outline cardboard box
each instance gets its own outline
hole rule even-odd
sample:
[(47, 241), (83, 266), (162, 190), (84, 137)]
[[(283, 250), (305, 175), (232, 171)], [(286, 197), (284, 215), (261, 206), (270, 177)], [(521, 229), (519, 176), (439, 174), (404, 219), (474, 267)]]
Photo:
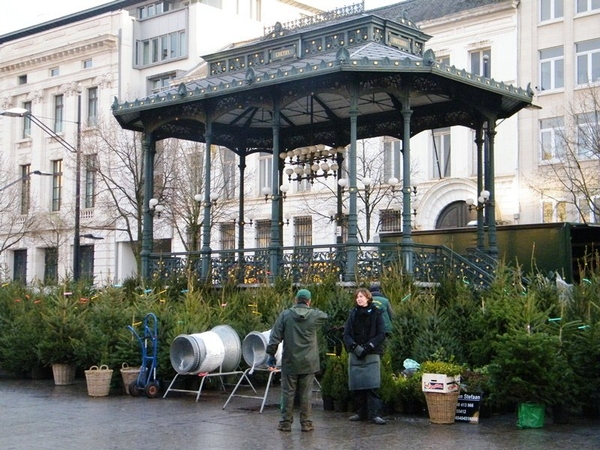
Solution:
[(460, 376), (452, 377), (442, 374), (438, 374), (424, 373), (422, 376), (422, 392), (430, 392), (445, 393), (460, 391)]

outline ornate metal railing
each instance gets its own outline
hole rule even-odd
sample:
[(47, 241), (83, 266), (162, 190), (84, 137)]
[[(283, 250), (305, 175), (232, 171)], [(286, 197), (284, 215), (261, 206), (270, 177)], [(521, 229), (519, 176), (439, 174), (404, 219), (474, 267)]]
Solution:
[[(294, 30), (341, 18), (356, 15), (362, 13), (364, 10), (364, 3), (358, 3), (352, 5), (344, 6), (336, 8), (330, 11), (326, 11), (321, 13), (310, 16), (308, 16), (281, 24), (281, 29), (288, 30)], [(278, 26), (271, 26), (269, 27), (264, 27), (264, 35), (267, 36), (277, 32), (279, 28)]]
[[(408, 254), (412, 256), (413, 277), (417, 281), (425, 283), (436, 283), (447, 277), (456, 277), (476, 287), (488, 287), (492, 280), (494, 273), (443, 246), (419, 244), (410, 244), (410, 249), (402, 244), (389, 243), (359, 244), (353, 278), (345, 281), (372, 280), (381, 278), (385, 271), (404, 271), (402, 256)], [(278, 275), (289, 279), (297, 283), (319, 283), (330, 277), (343, 281), (347, 273), (347, 245), (333, 245), (298, 247), (282, 247), (278, 255)], [(254, 285), (273, 281), (270, 271), (271, 251), (266, 248), (224, 250), (211, 252), (210, 280), (213, 285), (220, 286), (229, 284), (244, 285)], [(199, 251), (186, 253), (164, 253), (151, 255), (151, 273), (153, 277), (166, 279), (175, 276), (193, 276), (201, 279), (202, 255)], [(491, 269), (495, 269), (495, 264), (488, 260)]]

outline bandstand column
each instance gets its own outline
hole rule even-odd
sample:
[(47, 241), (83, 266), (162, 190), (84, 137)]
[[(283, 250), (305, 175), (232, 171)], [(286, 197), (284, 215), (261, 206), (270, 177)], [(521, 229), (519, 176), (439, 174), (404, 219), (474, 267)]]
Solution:
[(411, 191), (411, 174), (410, 139), (411, 135), (410, 122), (412, 111), (410, 108), (410, 96), (408, 88), (404, 94), (402, 114), (404, 123), (403, 124), (403, 186), (402, 190), (403, 194), (403, 202), (402, 219), (403, 223), (402, 230), (402, 261), (405, 272), (409, 275), (413, 274), (412, 222)]
[[(477, 150), (477, 199), (480, 195), (484, 188), (483, 177), (483, 146), (484, 142), (483, 135), (483, 126), (478, 126), (476, 130), (476, 137), (475, 141)], [(477, 249), (484, 252), (484, 213), (482, 205), (481, 206), (477, 200), (476, 206), (477, 205), (476, 211), (477, 215)]]
[(488, 251), (491, 257), (497, 257), (498, 253), (496, 230), (495, 207), (495, 175), (494, 152), (495, 137), (496, 133), (494, 120), (488, 120), (487, 137), (487, 161), (486, 182), (487, 180), (486, 189), (490, 192), (489, 200), (485, 206), (485, 212), (488, 229)]
[(204, 185), (203, 222), (203, 239), (201, 252), (202, 264), (202, 269), (201, 278), (206, 282), (210, 282), (211, 278), (210, 270), (211, 264), (211, 256), (212, 250), (210, 246), (211, 234), (211, 209), (212, 205), (211, 198), (211, 156), (212, 134), (212, 121), (209, 117), (206, 122), (205, 142)]
[(357, 153), (357, 120), (359, 112), (358, 107), (358, 87), (354, 84), (351, 89), (351, 103), (349, 112), (350, 120), (350, 147), (348, 161), (349, 183), (349, 205), (348, 228), (348, 236), (346, 244), (347, 254), (345, 277), (345, 281), (351, 282), (355, 280), (355, 270), (357, 262), (358, 250), (358, 240), (357, 236), (358, 232), (357, 219), (357, 169), (356, 165)]
[(279, 268), (281, 248), (280, 223), (280, 201), (281, 203), (280, 188), (279, 149), (280, 123), (280, 103), (278, 99), (275, 99), (274, 104), (272, 130), (273, 140), (271, 193), (272, 191), (271, 218), (271, 240), (269, 250), (269, 268), (270, 274), (269, 278), (272, 282), (279, 274)]
[(156, 150), (156, 143), (152, 133), (145, 133), (142, 142), (144, 157), (144, 190), (142, 226), (142, 248), (140, 253), (141, 265), (141, 274), (143, 280), (149, 280), (151, 276), (150, 263), (150, 256), (153, 246), (153, 214), (149, 203), (154, 191), (154, 162)]

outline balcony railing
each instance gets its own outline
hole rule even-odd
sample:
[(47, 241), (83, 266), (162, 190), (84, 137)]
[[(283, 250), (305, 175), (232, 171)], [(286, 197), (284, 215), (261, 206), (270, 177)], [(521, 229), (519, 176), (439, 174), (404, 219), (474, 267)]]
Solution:
[[(346, 272), (347, 258), (347, 245), (325, 245), (302, 247), (282, 247), (279, 253), (279, 276), (289, 279), (295, 283), (319, 283), (330, 277), (342, 281)], [(422, 244), (411, 244), (414, 280), (425, 283), (436, 283), (447, 277), (454, 277), (479, 288), (488, 287), (492, 280), (494, 274), (446, 247)], [(215, 286), (231, 284), (247, 286), (271, 282), (272, 278), (270, 271), (270, 248), (253, 248), (221, 251), (212, 251), (211, 256), (210, 283)], [(394, 271), (400, 274), (404, 270), (402, 266), (403, 244), (391, 243), (379, 243), (377, 244), (359, 244), (353, 280), (344, 280), (355, 282), (362, 280), (369, 281), (380, 279), (386, 271)], [(176, 276), (201, 278), (202, 256), (200, 252), (151, 254), (151, 273), (154, 278), (166, 279)]]

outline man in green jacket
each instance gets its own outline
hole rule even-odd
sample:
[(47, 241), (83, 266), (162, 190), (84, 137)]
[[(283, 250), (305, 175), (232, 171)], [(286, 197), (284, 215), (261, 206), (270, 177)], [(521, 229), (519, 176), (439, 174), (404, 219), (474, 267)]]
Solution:
[(317, 337), (318, 328), (328, 319), (327, 314), (315, 308), (310, 308), (311, 298), (311, 292), (306, 289), (302, 289), (297, 292), (294, 305), (280, 313), (271, 331), (266, 353), (270, 355), (269, 366), (275, 366), (275, 354), (279, 345), (282, 341), (281, 374), (281, 419), (278, 426), (279, 431), (290, 431), (293, 420), (294, 398), (298, 390), (300, 401), (300, 422), (302, 431), (313, 431), (311, 395), (316, 372), (320, 370), (319, 348)]
[(370, 291), (373, 297), (373, 303), (382, 313), (384, 321), (384, 325), (386, 336), (389, 337), (392, 333), (392, 328), (393, 310), (390, 302), (388, 298), (383, 294), (379, 285), (374, 285), (370, 287)]

